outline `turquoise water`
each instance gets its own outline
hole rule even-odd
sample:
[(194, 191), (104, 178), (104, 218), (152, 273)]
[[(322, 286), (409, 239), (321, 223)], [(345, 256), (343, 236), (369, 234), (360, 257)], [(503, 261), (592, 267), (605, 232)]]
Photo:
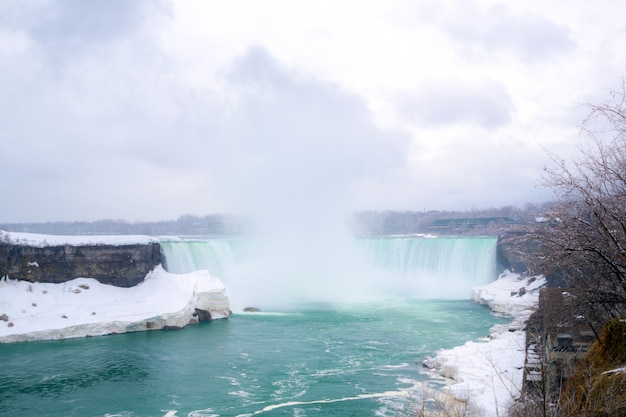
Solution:
[(122, 416), (126, 417), (153, 416), (337, 416), (406, 416), (413, 402), (402, 395), (414, 390), (415, 382), (426, 379), (420, 364), (422, 359), (439, 349), (455, 346), (485, 336), (492, 324), (503, 320), (492, 315), (487, 308), (465, 300), (426, 300), (397, 298), (378, 302), (344, 305), (312, 305), (297, 311), (278, 313), (239, 313), (228, 319), (192, 326), (182, 330), (150, 332), (60, 341), (0, 345), (0, 416)]

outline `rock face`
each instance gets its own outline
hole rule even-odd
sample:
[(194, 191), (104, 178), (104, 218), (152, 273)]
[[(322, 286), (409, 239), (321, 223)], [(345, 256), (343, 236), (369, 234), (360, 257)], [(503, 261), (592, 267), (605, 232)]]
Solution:
[(88, 277), (93, 278), (104, 284), (108, 284), (123, 287), (131, 287), (140, 283), (151, 270), (162, 262), (162, 255), (159, 243), (119, 245), (108, 245), (102, 244), (77, 246), (67, 245), (47, 246), (39, 247), (0, 243), (0, 277), (5, 277), (33, 282), (56, 283), (64, 282), (79, 277)]
[(499, 236), (497, 247), (497, 261), (499, 269), (506, 269), (516, 273), (523, 273), (527, 271), (528, 267), (524, 256), (537, 250), (533, 243), (520, 238), (525, 234), (522, 232), (508, 232)]

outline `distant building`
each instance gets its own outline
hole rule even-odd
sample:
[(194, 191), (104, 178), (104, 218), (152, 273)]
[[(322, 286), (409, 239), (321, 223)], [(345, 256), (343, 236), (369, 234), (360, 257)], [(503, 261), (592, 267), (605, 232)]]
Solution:
[(508, 217), (482, 217), (480, 218), (466, 218), (440, 219), (435, 221), (426, 226), (429, 230), (436, 231), (465, 231), (475, 229), (483, 229), (492, 226), (511, 226), (519, 224), (518, 222)]

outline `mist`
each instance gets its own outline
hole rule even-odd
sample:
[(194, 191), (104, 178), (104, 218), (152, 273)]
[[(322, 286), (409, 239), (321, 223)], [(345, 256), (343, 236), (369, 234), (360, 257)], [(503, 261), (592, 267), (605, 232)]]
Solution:
[(328, 300), (339, 294), (344, 297), (358, 286), (348, 282), (348, 276), (361, 275), (353, 269), (360, 264), (352, 235), (347, 225), (347, 218), (355, 208), (355, 191), (365, 183), (392, 180), (406, 170), (404, 154), (410, 138), (399, 133), (383, 131), (375, 125), (365, 105), (357, 98), (328, 83), (302, 77), (283, 68), (262, 48), (253, 48), (236, 62), (227, 78), (238, 94), (236, 105), (228, 120), (229, 130), (227, 157), (223, 162), (219, 191), (223, 199), (252, 219), (259, 244), (247, 267), (239, 269), (232, 290), (254, 294), (256, 299), (249, 302), (273, 305), (284, 302)]

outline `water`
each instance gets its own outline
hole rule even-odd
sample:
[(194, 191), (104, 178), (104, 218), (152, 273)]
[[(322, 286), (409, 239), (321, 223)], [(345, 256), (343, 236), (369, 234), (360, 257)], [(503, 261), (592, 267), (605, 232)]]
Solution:
[(212, 239), (195, 237), (181, 238), (166, 238), (161, 238), (161, 246), (166, 259), (166, 269), (173, 273), (184, 273), (207, 268), (215, 277), (223, 277), (227, 270), (234, 265), (245, 262), (250, 256), (251, 248), (256, 242), (252, 239)]
[(342, 416), (407, 415), (399, 410), (410, 407), (412, 402), (403, 395), (414, 390), (415, 383), (426, 379), (419, 362), (426, 356), (432, 356), (437, 349), (455, 346), (486, 335), (490, 326), (498, 320), (483, 306), (464, 300), (424, 300), (396, 299), (383, 302), (344, 306), (312, 305), (297, 312), (283, 313), (243, 313), (233, 315), (230, 319), (192, 326), (182, 330), (139, 333), (51, 342), (26, 343), (0, 346), (3, 363), (0, 369), (0, 414), (8, 416), (189, 416), (242, 416), (259, 414), (265, 416)]
[(488, 237), (469, 237), (465, 238), (447, 237), (430, 238), (416, 237), (410, 237), (394, 238), (384, 237), (364, 240), (364, 245), (367, 252), (367, 257), (375, 265), (383, 269), (400, 272), (405, 276), (410, 275), (414, 272), (428, 272), (431, 276), (436, 276), (446, 280), (461, 279), (472, 285), (479, 285), (495, 275), (495, 250), (498, 238)]
[[(427, 272), (444, 277), (463, 277), (473, 284), (492, 277), (495, 273), (495, 252), (497, 237), (469, 237), (465, 238), (449, 237), (431, 238), (408, 236), (406, 237), (384, 237), (355, 240), (356, 245), (362, 256), (361, 261), (369, 262), (373, 267), (400, 272), (406, 275), (416, 271)], [(243, 239), (209, 239), (197, 238), (173, 239), (163, 238), (161, 243), (167, 262), (167, 269), (174, 273), (183, 273), (201, 269), (208, 269), (214, 276), (225, 277), (233, 265), (244, 263), (250, 259), (263, 242)], [(282, 263), (294, 253), (283, 246), (280, 255)], [(300, 241), (294, 242), (296, 247), (306, 247), (304, 238)], [(320, 263), (326, 262), (321, 258)]]
[[(416, 238), (360, 240), (357, 246), (363, 264), (349, 263), (348, 268), (316, 269), (316, 264), (332, 263), (312, 256), (313, 276), (297, 270), (293, 296), (312, 292), (318, 301), (293, 303), (287, 308), (264, 308), (262, 313), (237, 312), (229, 319), (192, 326), (182, 330), (139, 333), (62, 341), (0, 345), (0, 416), (96, 416), (100, 417), (181, 416), (406, 416), (420, 397), (419, 384), (427, 379), (420, 361), (438, 351), (486, 336), (492, 325), (505, 319), (492, 315), (488, 309), (456, 295), (453, 286), (469, 287), (495, 279), (495, 238), (438, 240)], [(215, 241), (196, 239), (164, 244), (169, 269), (208, 268), (226, 283), (231, 300), (247, 295), (269, 302), (258, 294), (261, 288), (289, 286), (284, 277), (274, 281), (269, 276), (245, 285), (237, 285), (244, 271), (263, 270), (254, 257), (256, 241)], [(375, 297), (350, 298), (348, 292), (360, 289), (375, 290)], [(430, 298), (427, 289), (431, 288), (454, 299)], [(319, 287), (334, 294), (328, 300), (320, 301)], [(369, 273), (380, 286), (370, 286), (365, 277)], [(243, 291), (251, 286), (254, 290), (245, 295)], [(346, 274), (339, 281), (335, 272)]]
[(388, 237), (343, 241), (311, 241), (306, 236), (268, 246), (266, 241), (236, 239), (224, 240), (191, 238), (191, 239), (162, 240), (162, 247), (167, 260), (167, 270), (176, 273), (183, 273), (206, 268), (226, 284), (233, 306), (237, 308), (257, 304), (274, 308), (289, 308), (287, 300), (294, 304), (316, 301), (348, 302), (382, 296), (406, 296), (425, 299), (441, 298), (450, 299), (470, 299), (472, 288), (492, 281), (496, 275), (496, 237), (439, 238), (409, 237)]

